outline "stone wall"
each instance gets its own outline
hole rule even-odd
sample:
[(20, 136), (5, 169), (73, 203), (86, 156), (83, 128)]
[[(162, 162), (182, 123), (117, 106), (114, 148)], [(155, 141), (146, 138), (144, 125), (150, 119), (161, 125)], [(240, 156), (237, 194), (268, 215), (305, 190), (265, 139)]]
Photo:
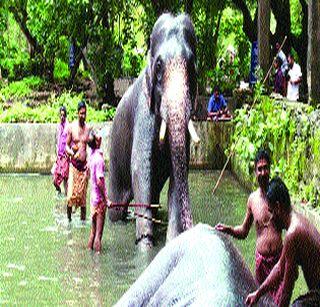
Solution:
[[(31, 173), (49, 173), (56, 158), (56, 124), (28, 124), (22, 123), (20, 124), (0, 124), (0, 172), (4, 172), (8, 173), (15, 172), (22, 173), (26, 172)], [(94, 127), (106, 127), (107, 137), (107, 141), (108, 139), (111, 123), (107, 123), (105, 124), (95, 124)], [(108, 157), (108, 146), (107, 142), (102, 142), (102, 148)]]
[[(17, 172), (20, 173), (49, 173), (56, 158), (56, 124), (24, 124), (0, 124), (0, 172), (5, 173)], [(195, 127), (201, 139), (200, 144), (196, 145), (191, 141), (190, 168), (198, 168), (221, 169), (226, 158), (224, 154), (224, 150), (228, 145), (229, 138), (233, 130), (233, 126), (232, 122), (225, 123), (203, 122), (195, 122)], [(112, 122), (108, 122), (103, 124), (91, 124), (95, 128), (103, 128), (104, 134), (102, 146), (107, 166), (109, 161), (109, 141)]]

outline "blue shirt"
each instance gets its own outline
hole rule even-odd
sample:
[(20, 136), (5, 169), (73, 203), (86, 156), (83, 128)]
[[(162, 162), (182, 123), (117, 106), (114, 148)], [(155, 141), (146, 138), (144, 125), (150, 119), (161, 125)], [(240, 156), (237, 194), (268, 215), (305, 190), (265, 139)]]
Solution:
[(218, 98), (216, 100), (214, 95), (211, 96), (211, 97), (208, 104), (208, 113), (211, 112), (216, 112), (228, 106), (222, 94), (219, 94)]

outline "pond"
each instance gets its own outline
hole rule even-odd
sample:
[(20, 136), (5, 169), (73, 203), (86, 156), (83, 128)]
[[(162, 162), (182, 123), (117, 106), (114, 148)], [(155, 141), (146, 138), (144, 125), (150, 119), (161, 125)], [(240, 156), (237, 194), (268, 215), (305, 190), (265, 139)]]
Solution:
[[(86, 247), (90, 229), (90, 222), (80, 223), (79, 211), (75, 213), (71, 225), (66, 218), (65, 198), (57, 198), (50, 176), (26, 175), (0, 175), (0, 304), (9, 305), (95, 305), (112, 306), (138, 277), (165, 243), (165, 225), (156, 226), (156, 247), (149, 253), (141, 253), (135, 245), (135, 224), (133, 218), (126, 223), (112, 224), (107, 221), (102, 242), (103, 248), (100, 256), (88, 251)], [(216, 194), (212, 196), (211, 191), (219, 175), (219, 171), (192, 171), (189, 175), (190, 192), (195, 223), (201, 222), (213, 225), (219, 222), (237, 224), (243, 221), (248, 194), (229, 173), (225, 175)], [(251, 229), (248, 239), (243, 241), (233, 240), (239, 248), (252, 272), (254, 267), (255, 232)], [(294, 292), (293, 299), (307, 290), (301, 273)], [(161, 195), (161, 203), (165, 205), (168, 185), (166, 185)], [(167, 215), (165, 207), (158, 212), (158, 217), (165, 221)]]

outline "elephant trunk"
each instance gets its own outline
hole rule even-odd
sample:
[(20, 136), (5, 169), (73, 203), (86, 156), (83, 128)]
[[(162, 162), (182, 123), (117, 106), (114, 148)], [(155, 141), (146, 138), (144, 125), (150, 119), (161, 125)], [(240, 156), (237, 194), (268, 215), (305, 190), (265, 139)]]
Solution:
[[(190, 92), (188, 87), (187, 68), (184, 60), (176, 59), (171, 62), (167, 71), (165, 79), (165, 93), (163, 102), (166, 108), (167, 122), (167, 131), (169, 140), (172, 166), (172, 170), (170, 187), (171, 199), (169, 206), (169, 222), (177, 223), (177, 228), (172, 235), (175, 236), (193, 226), (190, 204), (188, 181), (188, 156), (189, 146), (188, 123), (190, 118), (191, 106)], [(170, 217), (171, 213), (174, 217)]]

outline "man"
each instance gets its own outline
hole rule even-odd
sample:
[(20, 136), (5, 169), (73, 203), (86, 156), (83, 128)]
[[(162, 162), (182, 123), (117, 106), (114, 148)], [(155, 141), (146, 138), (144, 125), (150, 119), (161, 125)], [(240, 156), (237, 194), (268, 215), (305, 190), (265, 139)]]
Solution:
[(280, 50), (280, 45), (277, 41), (275, 48), (276, 46), (277, 54), (277, 59), (278, 57), (281, 61), (281, 70), (284, 78), (286, 75), (288, 71), (289, 67), (288, 66), (288, 62), (285, 54), (281, 48)]
[(67, 118), (67, 111), (65, 106), (61, 106), (59, 110), (60, 118), (60, 122), (58, 126), (57, 133), (57, 158), (54, 166), (53, 175), (53, 184), (60, 195), (61, 191), (60, 185), (64, 181), (64, 186), (65, 194), (67, 194), (67, 185), (69, 170), (69, 158), (66, 152), (67, 127), (68, 123)]
[(306, 282), (310, 290), (320, 289), (320, 266), (319, 262), (320, 256), (320, 235), (316, 228), (303, 216), (297, 213), (292, 209), (288, 189), (280, 178), (276, 178), (271, 180), (267, 195), (269, 209), (272, 213), (276, 224), (278, 228), (287, 230), (280, 259), (268, 277), (257, 291), (250, 294), (247, 298), (246, 303), (250, 305), (254, 304), (265, 293), (271, 289), (277, 287), (281, 276), (284, 276), (283, 285), (283, 289), (280, 295), (279, 306), (289, 306), (290, 301), (295, 281), (298, 276), (298, 266), (301, 266)]
[(293, 54), (289, 54), (288, 57), (289, 69), (287, 79), (288, 79), (287, 92), (287, 99), (294, 101), (297, 101), (299, 98), (299, 86), (302, 80), (302, 73), (299, 64), (295, 63)]
[(285, 79), (283, 76), (281, 69), (281, 59), (278, 57), (277, 57), (274, 62), (275, 73), (274, 88), (274, 92), (282, 95), (283, 97), (285, 92), (284, 88), (285, 84)]
[(90, 130), (85, 122), (86, 118), (86, 104), (82, 100), (78, 105), (78, 120), (69, 125), (69, 126), (66, 144), (66, 150), (71, 159), (71, 162), (69, 175), (67, 199), (67, 213), (69, 221), (71, 221), (72, 206), (81, 207), (81, 220), (85, 221), (86, 215), (86, 196), (88, 180), (87, 155), (86, 149)]
[[(244, 239), (246, 238), (253, 223), (255, 223), (257, 239), (256, 244), (256, 279), (259, 284), (263, 283), (281, 256), (282, 244), (281, 231), (276, 226), (272, 219), (267, 205), (266, 194), (269, 182), (270, 166), (270, 158), (268, 153), (264, 150), (260, 149), (257, 154), (255, 160), (255, 174), (259, 185), (258, 189), (251, 194), (248, 199), (245, 218), (241, 226), (233, 227), (218, 223), (214, 228), (218, 230), (233, 236), (238, 239)], [(278, 299), (278, 295), (277, 291), (269, 291), (276, 303)]]
[(208, 104), (208, 111), (207, 120), (218, 120), (222, 118), (231, 118), (229, 111), (227, 107), (227, 104), (222, 94), (220, 94), (219, 86), (215, 86), (214, 91), (214, 93), (211, 97)]

